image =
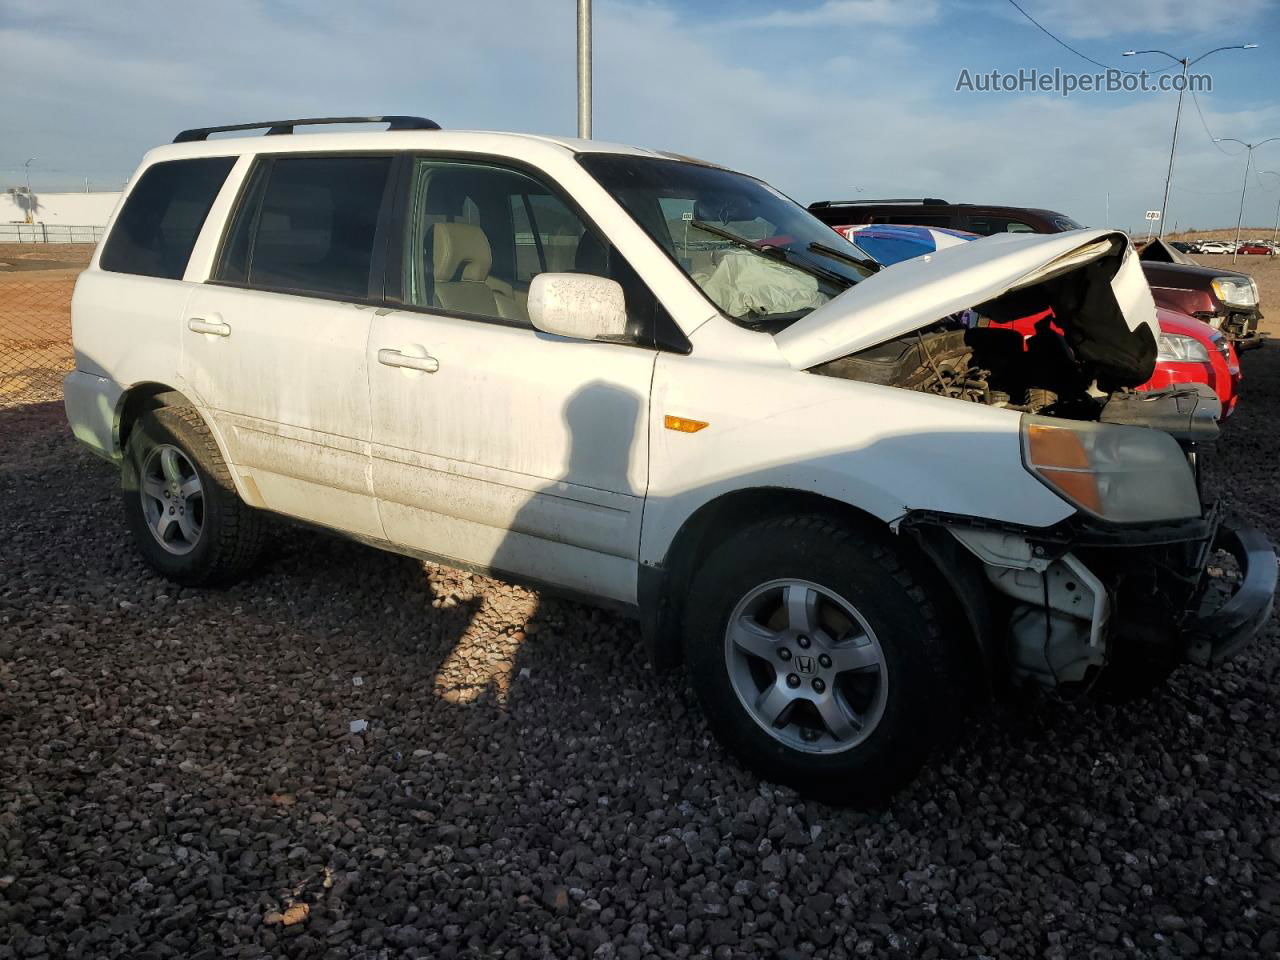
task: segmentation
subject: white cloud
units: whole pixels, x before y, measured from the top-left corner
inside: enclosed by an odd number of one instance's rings
[[[1199,33],[1221,33],[1226,27],[1241,30],[1240,43],[1253,39],[1246,33],[1261,13],[1273,6],[1272,0],[1233,0],[1229,5],[1201,0],[1072,0],[1068,4],[1046,0],[1019,0],[1020,4],[1047,29],[1070,39],[1092,39],[1142,35],[1192,37]],[[1009,7],[1011,16],[1022,19],[1018,12]],[[1110,56],[1118,56],[1121,51],[1117,48]],[[1198,44],[1208,49],[1215,44]],[[1109,56],[1099,56],[1100,60],[1109,61]]]
[[[957,200],[1022,203],[1056,207],[1084,221],[1101,222],[1108,190],[1115,223],[1136,224],[1162,191],[1173,103],[1166,95],[1134,102],[1098,96],[1072,98],[955,95],[953,63],[937,59],[925,36],[899,31],[893,45],[816,42],[801,31],[736,30],[727,44],[723,24],[694,20],[666,5],[641,0],[596,0],[596,136],[701,156],[763,176],[802,201],[838,196],[942,196]],[[0,33],[0,54],[10,77],[41,77],[40,84],[0,84],[0,115],[8,120],[0,167],[14,168],[33,155],[33,184],[44,189],[129,174],[144,151],[189,126],[293,116],[380,113],[424,114],[450,127],[507,129],[572,134],[575,115],[572,4],[550,0],[479,0],[466,4],[387,0],[376,11],[337,0],[312,0],[302,15],[253,0],[230,0],[215,7],[146,0],[126,19],[110,6],[47,0],[11,15]],[[1239,182],[1242,162],[1223,157],[1208,143],[1187,104],[1175,188],[1225,190]],[[1234,207],[1222,197],[1175,193],[1175,215],[1207,225],[1234,221]],[[1244,137],[1280,123],[1280,108],[1208,117],[1213,129]],[[1259,222],[1272,222],[1276,194],[1253,190],[1248,208]]]
[[[936,0],[826,0],[816,6],[800,10],[779,10],[741,21],[739,25],[747,27],[778,27],[807,28],[873,26],[903,28],[933,21],[939,12]]]

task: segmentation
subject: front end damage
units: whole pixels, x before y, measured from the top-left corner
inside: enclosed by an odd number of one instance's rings
[[[1019,417],[1025,471],[1077,509],[1070,517],[1045,528],[1019,527],[999,520],[910,509],[896,526],[915,540],[944,577],[986,655],[988,674],[1055,690],[1101,685],[1121,699],[1146,691],[1180,663],[1216,664],[1244,646],[1271,613],[1277,573],[1276,556],[1264,535],[1225,524],[1218,506],[1203,503],[1200,476],[1202,450],[1217,438],[1221,404],[1210,388],[1197,384],[1139,392],[1154,370],[1159,332],[1152,295],[1127,237],[1111,231],[1079,231],[1047,238],[989,238],[903,263],[873,276],[776,336],[781,352],[798,370],[1005,410]],[[1011,497],[1025,478],[1007,478]]]
[[[1229,526],[1216,504],[1202,518],[1121,528],[1076,516],[1045,530],[1023,529],[960,517],[915,512],[903,520],[900,530],[918,540],[955,585],[965,582],[958,572],[965,566],[979,573],[983,590],[969,590],[964,604],[993,671],[1023,683],[1060,690],[1089,687],[1109,674],[1146,677],[1155,682],[1179,663],[1215,666],[1244,647],[1270,616],[1277,577],[1276,554],[1262,532]],[[944,539],[960,544],[962,551],[945,550]]]

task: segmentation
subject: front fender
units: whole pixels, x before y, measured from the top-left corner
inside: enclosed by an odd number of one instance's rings
[[[662,356],[656,370],[650,441],[650,482],[643,520],[640,562],[659,565],[680,528],[698,510],[715,499],[743,489],[772,488],[814,494],[846,504],[890,524],[912,510],[929,510],[1037,527],[1050,526],[1075,512],[1073,508],[1030,475],[1022,464],[1019,413],[909,391],[771,367],[700,364],[695,358]],[[667,415],[706,421],[710,425],[694,434],[665,429]]]

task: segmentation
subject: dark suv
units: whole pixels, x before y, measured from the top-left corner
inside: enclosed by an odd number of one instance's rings
[[[1262,345],[1258,325],[1262,317],[1256,285],[1248,275],[1233,270],[1202,266],[1161,241],[1154,241],[1141,251],[1142,266],[1157,305],[1199,318],[1233,339],[1239,350]],[[831,227],[873,224],[899,224],[964,230],[984,236],[999,233],[1055,233],[1082,228],[1081,224],[1056,211],[1038,208],[952,203],[936,198],[879,200],[819,201],[809,205],[809,211]]]
[[[1007,232],[1020,233],[1054,233],[1080,229],[1082,225],[1061,213],[1046,209],[955,203],[936,198],[908,199],[837,201],[823,200],[809,205],[808,209],[816,217],[831,226],[874,224],[905,224],[963,230],[982,235]]]

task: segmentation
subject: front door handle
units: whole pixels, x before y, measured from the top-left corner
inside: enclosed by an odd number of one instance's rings
[[[190,318],[187,323],[188,329],[193,332],[224,337],[231,335],[231,326],[223,321],[210,321],[199,318]]]
[[[405,354],[398,350],[390,348],[383,348],[378,350],[377,355],[378,362],[388,366],[405,368],[428,373],[438,372],[439,363],[436,358],[429,356],[413,356]]]

